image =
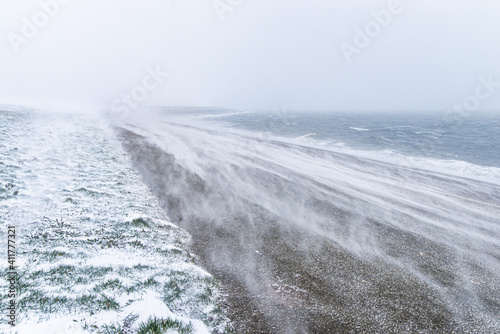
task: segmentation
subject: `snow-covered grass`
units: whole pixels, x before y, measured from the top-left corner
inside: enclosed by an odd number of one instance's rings
[[[120,145],[109,132],[93,119],[82,116],[33,112],[0,112],[0,219],[4,225],[0,232],[1,245],[7,250],[7,225],[15,225],[17,230],[17,271],[19,275],[17,289],[17,308],[18,322],[15,327],[8,326],[6,311],[0,318],[0,333],[231,333],[233,329],[220,306],[223,302],[218,285],[213,277],[192,262],[193,256],[185,249],[190,237],[187,233],[170,222],[130,164]],[[6,294],[7,281],[5,273],[1,278],[0,309],[5,310],[9,301]],[[0,261],[4,274],[7,269],[7,257]]]

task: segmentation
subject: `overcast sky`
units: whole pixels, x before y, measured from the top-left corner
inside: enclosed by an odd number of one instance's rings
[[[246,110],[283,108],[309,110],[443,110],[475,94],[481,77],[500,82],[500,0],[401,0],[399,7],[391,0],[229,0],[74,0],[0,0],[0,103],[29,104],[91,104],[108,105],[144,82],[150,69],[159,68],[168,75],[158,85],[149,77],[147,97],[139,103],[146,105],[210,105]],[[496,87],[488,94],[488,87],[482,87],[479,109],[500,110],[500,87]],[[45,8],[52,16],[43,13],[41,4],[54,1],[69,3]],[[372,36],[359,37],[359,29],[369,31]],[[376,23],[373,11],[378,12],[380,23]],[[30,24],[39,24],[34,32]]]

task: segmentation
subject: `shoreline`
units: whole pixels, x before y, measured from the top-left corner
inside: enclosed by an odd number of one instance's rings
[[[392,226],[385,221],[369,220],[362,227],[369,230],[371,237],[384,242],[382,250],[395,260],[391,263],[375,254],[357,253],[325,237],[319,236],[270,212],[263,207],[242,199],[237,202],[202,178],[181,166],[174,157],[143,137],[128,130],[118,129],[118,135],[136,168],[169,215],[183,218],[178,224],[192,235],[192,249],[199,257],[200,263],[222,283],[229,305],[229,315],[239,333],[279,333],[382,332],[404,332],[447,333],[455,331],[472,333],[479,329],[487,331],[497,327],[479,313],[467,313],[471,320],[463,321],[450,310],[446,288],[457,294],[461,293],[455,266],[455,251],[450,247],[436,243],[415,233]],[[340,225],[324,226],[336,233],[348,233],[360,216],[335,207],[334,203],[320,200],[299,185],[286,181],[281,177],[285,172],[274,174],[244,170],[252,182],[261,182],[271,189],[282,187],[289,192],[311,197],[307,211],[317,214],[330,213]],[[428,283],[400,264],[397,259],[402,256],[416,263],[433,281]],[[219,180],[218,172],[214,171],[208,178]],[[495,278],[484,271],[485,277]],[[404,166],[407,173],[412,171]],[[287,179],[295,179],[288,174]]]

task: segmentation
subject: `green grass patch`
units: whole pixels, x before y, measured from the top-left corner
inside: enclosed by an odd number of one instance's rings
[[[183,292],[183,289],[178,285],[176,281],[172,280],[171,280],[167,283],[165,283],[164,288],[164,301],[165,301],[168,306],[176,300],[180,298]]]
[[[101,310],[118,310],[121,306],[112,298],[103,294],[100,295],[100,296],[87,294],[77,298],[77,302],[82,308],[87,310],[91,315]]]
[[[168,329],[173,329],[177,331],[181,334],[189,334],[193,333],[194,329],[192,323],[184,324],[182,322],[168,318],[169,319],[164,319],[153,317],[155,318],[149,318],[148,321],[141,324],[137,333],[140,334],[161,334],[165,333]]]
[[[131,221],[130,224],[137,227],[150,227],[150,225],[147,221],[142,218],[138,218]]]
[[[120,280],[118,279],[114,279],[112,280],[108,280],[100,284],[95,286],[93,289],[95,292],[101,292],[105,290],[115,290],[122,289],[124,288]]]
[[[160,283],[153,278],[155,277],[150,277],[150,278],[143,282],[142,285],[144,287],[149,287],[158,286]]]
[[[70,257],[70,254],[62,251],[58,251],[54,250],[55,251],[48,252],[44,252],[39,256],[41,257],[45,260],[52,262],[61,257]]]
[[[66,297],[62,296],[47,296],[42,292],[38,290],[31,290],[29,294],[25,295],[19,300],[18,304],[18,308],[20,312],[25,311],[37,310],[43,313],[54,313],[59,311],[62,309],[71,309],[72,305],[72,301]]]

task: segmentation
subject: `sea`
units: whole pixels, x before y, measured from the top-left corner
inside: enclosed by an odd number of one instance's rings
[[[121,201],[146,208],[150,206],[135,199],[146,193],[169,222],[188,232],[190,260],[214,276],[223,291],[225,311],[238,333],[499,333],[500,326],[500,113],[479,113],[452,115],[441,112],[301,112],[282,110],[262,112],[230,110],[217,108],[158,107],[138,109],[119,117],[109,113],[83,121],[86,115],[72,116],[70,110],[59,115],[31,110],[4,111],[1,119],[2,188],[3,204],[0,213],[7,218],[29,208],[27,200],[43,199],[51,209],[55,199],[68,197],[57,173],[83,175],[83,183],[91,184],[92,193],[118,193],[109,186],[108,175],[118,175],[120,191],[116,201],[98,199],[95,215],[115,216],[105,208],[109,201],[119,211]],[[26,197],[24,189],[33,183],[32,178],[38,180],[36,196]],[[157,289],[160,297],[173,291],[166,285]],[[8,168],[25,171],[15,181]],[[74,220],[74,226],[89,224],[86,220]],[[159,238],[151,249],[164,246]],[[183,282],[187,287],[194,283],[188,277]],[[182,290],[176,289],[178,297],[184,299]],[[69,191],[78,192],[82,186],[75,186]],[[38,155],[49,150],[43,161]],[[98,229],[99,219],[91,225]],[[82,174],[82,167],[91,169]]]
[[[206,108],[158,108],[148,112],[140,111],[116,123],[120,139],[144,181],[163,204],[164,210],[192,235],[194,248],[204,266],[217,277],[228,292],[231,318],[242,332],[313,333],[353,332],[494,333],[500,329],[500,295],[495,287],[500,285],[500,118],[498,113],[452,115],[442,112],[427,113],[367,112],[289,112],[285,110],[254,112]]]
[[[415,157],[462,161],[483,166],[500,167],[500,112],[478,112],[461,115],[444,112],[291,112],[284,110],[275,110],[268,112],[254,112],[221,114],[219,117],[234,126],[252,131],[266,132],[275,135],[291,138],[306,136],[317,141],[328,142],[333,146],[345,146],[356,150],[381,151]]]

